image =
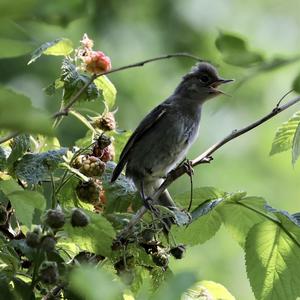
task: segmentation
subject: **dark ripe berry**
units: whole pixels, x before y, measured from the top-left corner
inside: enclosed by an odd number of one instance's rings
[[[182,244],[179,245],[171,249],[170,248],[170,252],[174,258],[178,259],[182,259],[184,254],[186,250],[185,246]]]
[[[116,129],[116,123],[114,115],[112,112],[107,112],[109,113],[106,113],[100,117],[95,119],[93,123],[91,124],[96,128],[98,128],[104,131],[111,131]]]
[[[39,246],[41,239],[41,234],[38,233],[33,231],[34,232],[27,232],[25,242],[26,240],[26,244],[30,247],[34,248],[38,246]]]
[[[77,185],[76,189],[76,193],[79,199],[84,202],[87,203],[95,205],[100,203],[100,197],[103,190],[102,182],[100,180],[96,179],[91,179],[87,182],[81,182]]]
[[[169,262],[169,259],[167,254],[165,253],[160,252],[152,254],[152,259],[154,263],[158,266],[163,267],[167,267]]]
[[[2,225],[6,224],[7,220],[8,220],[8,216],[7,209],[2,205],[0,205],[0,225]]]
[[[48,261],[44,261],[41,265],[39,271],[39,276],[41,281],[46,284],[54,284],[58,281],[59,277],[59,274],[57,264],[56,262]]]
[[[74,167],[78,169],[81,173],[89,177],[97,176],[101,176],[104,173],[105,169],[105,163],[98,158],[98,157],[90,155],[79,155],[75,160],[73,164]]]
[[[58,229],[64,226],[65,222],[65,216],[63,212],[59,209],[50,209],[46,211],[44,218],[44,223],[53,229]]]
[[[155,231],[152,229],[148,228],[146,229],[141,232],[141,236],[144,243],[146,243],[152,241],[154,239],[154,235]]]
[[[112,142],[111,138],[104,134],[102,134],[97,138],[96,143],[96,144],[101,150],[105,148],[111,144]]]
[[[88,225],[89,223],[89,217],[81,210],[77,208],[76,208],[72,210],[71,219],[71,225],[74,227],[84,227]]]
[[[51,236],[44,236],[41,241],[41,248],[47,252],[53,252],[55,250],[56,242],[55,238]]]

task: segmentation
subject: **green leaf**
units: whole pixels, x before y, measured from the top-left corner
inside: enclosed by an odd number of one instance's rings
[[[24,155],[22,159],[18,161],[15,168],[15,172],[18,177],[23,180],[31,184],[36,184],[43,180],[48,179],[50,173],[54,171],[57,167],[59,163],[63,162],[63,155],[65,155],[67,151],[67,148],[62,148],[58,150],[51,150],[46,152],[33,154],[28,154]]]
[[[275,137],[273,141],[272,146],[270,153],[270,155],[276,154],[284,151],[288,150],[293,147],[294,141],[294,137],[299,126],[300,122],[300,111],[294,114],[290,119],[282,124],[277,130],[275,134]],[[299,144],[298,143],[298,139],[299,139],[297,136],[295,143]],[[297,152],[295,152],[296,156]],[[294,156],[293,159],[294,161]]]
[[[246,266],[248,277],[250,281],[252,289],[257,299],[270,300],[295,299],[300,296],[300,279],[299,275],[300,265],[300,245],[299,247],[300,228],[283,215],[278,215],[284,228],[279,227],[276,223],[268,221],[255,225],[249,232],[246,242]],[[292,236],[298,237],[298,243],[286,232],[287,229]]]
[[[20,191],[7,195],[7,196],[11,202],[15,210],[17,218],[20,222],[30,228],[32,224],[39,224],[39,220],[35,220],[36,214],[40,217],[46,206],[46,201],[44,197],[40,193],[33,191]]]
[[[16,131],[25,132],[46,134],[47,135],[52,135],[53,131],[50,118],[48,115],[33,107],[32,108],[31,101],[26,96],[13,92],[13,91],[3,87],[0,87],[0,128]]]
[[[170,278],[164,283],[162,285],[159,289],[154,295],[151,299],[154,300],[158,300],[162,299],[169,300],[176,300],[176,299],[180,300],[183,293],[196,281],[196,277],[193,273],[189,272],[184,272],[177,274]]]
[[[37,49],[33,52],[30,60],[28,63],[28,65],[36,61],[42,54],[47,55],[62,56],[66,56],[70,54],[73,50],[73,44],[71,40],[64,38],[58,38],[53,41],[44,43]]]
[[[205,280],[198,282],[184,294],[182,300],[201,300],[199,299],[208,300],[210,299],[215,300],[235,300],[235,297],[222,285],[218,283],[211,281],[210,281]]]
[[[123,287],[112,275],[99,268],[95,268],[86,266],[82,266],[81,268],[75,268],[71,274],[70,281],[70,289],[77,295],[81,295],[82,299],[95,300],[103,299],[108,300],[112,300],[121,299],[122,291]]]
[[[115,237],[115,232],[112,226],[102,215],[98,214],[85,210],[83,211],[89,216],[90,220],[89,225],[83,228],[81,227],[72,227],[71,224],[66,224],[64,229],[68,236],[68,238],[78,246],[80,250],[83,250],[105,256],[109,256],[111,252],[111,247],[113,240]]]
[[[193,245],[199,244],[203,243],[214,236],[214,235],[219,229],[221,225],[221,219],[219,214],[216,210],[207,208],[212,202],[218,199],[224,195],[224,193],[214,188],[210,187],[202,187],[194,190],[193,194],[193,204],[192,208],[195,208],[192,213],[193,219],[192,223],[186,228],[180,227],[173,227],[171,231],[175,238],[179,241],[186,244]],[[185,193],[175,197],[177,203],[186,206],[189,199],[189,193]]]
[[[29,149],[30,145],[30,136],[27,134],[22,134],[12,139],[12,140],[10,143],[11,148],[11,152],[7,160],[8,165],[12,166],[15,161],[16,161]]]
[[[266,203],[264,199],[259,197],[244,197],[245,194],[234,194],[234,197],[230,197],[225,200],[221,205],[217,207],[217,210],[221,216],[223,222],[225,227],[236,241],[243,247],[249,230],[256,224],[261,222],[265,220],[265,217],[264,217],[254,210],[261,211],[267,213],[264,208]]]
[[[263,57],[260,53],[248,50],[248,46],[246,42],[242,38],[232,34],[228,33],[220,32],[218,37],[215,43],[218,50],[222,53],[224,61],[230,64],[243,67],[248,67],[253,65],[259,63],[263,62]]]
[[[11,180],[5,181],[0,181],[0,189],[6,196],[11,202],[13,207],[14,207],[16,216],[19,221],[23,224],[30,228],[35,216],[35,214],[40,215],[43,210],[44,210],[46,205],[46,201],[44,197],[40,193],[32,191],[24,191],[15,181]]]
[[[94,80],[96,81],[94,81],[98,89],[102,90],[102,93],[106,104],[109,109],[113,108],[115,102],[117,91],[115,87],[111,81],[109,80],[107,76],[103,75],[104,76],[99,76],[99,77]]]

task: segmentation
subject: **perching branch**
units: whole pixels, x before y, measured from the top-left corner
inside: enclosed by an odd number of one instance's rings
[[[190,162],[191,166],[194,167],[200,164],[207,163],[211,161],[212,159],[211,155],[223,146],[232,140],[235,139],[261,125],[283,111],[299,102],[300,102],[300,96],[291,100],[285,104],[280,106],[277,104],[273,110],[265,116],[243,128],[239,130],[234,130],[228,135],[220,141],[210,147],[205,151],[197,157]],[[176,180],[187,172],[186,166],[180,165],[169,173],[164,181],[161,185],[151,197],[153,201],[157,201],[159,197],[167,187],[173,183]],[[133,217],[129,224],[124,228],[119,237],[125,238],[131,233],[132,229],[147,211],[146,207],[141,207],[136,213]]]

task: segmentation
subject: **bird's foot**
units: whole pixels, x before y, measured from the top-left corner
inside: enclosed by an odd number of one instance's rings
[[[186,172],[189,176],[193,176],[194,175],[194,171],[192,161],[187,159],[188,160],[184,161],[183,165],[186,170]]]

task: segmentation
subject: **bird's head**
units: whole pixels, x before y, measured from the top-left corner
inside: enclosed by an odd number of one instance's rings
[[[217,71],[215,67],[208,63],[202,62],[193,67],[191,71],[183,77],[183,78],[177,89],[179,93],[190,98],[203,102],[207,100],[216,96],[224,93],[217,88],[222,84],[228,83],[234,81],[231,79],[224,79],[219,76]]]

